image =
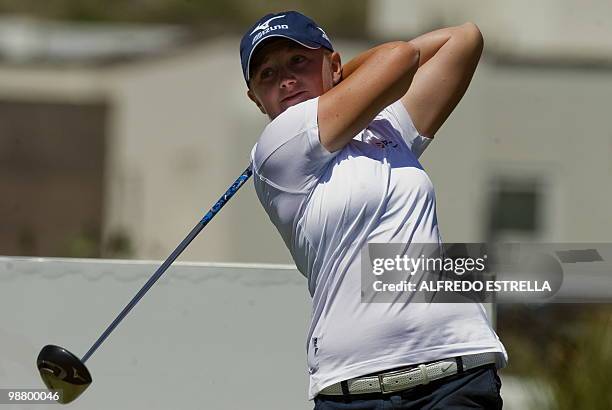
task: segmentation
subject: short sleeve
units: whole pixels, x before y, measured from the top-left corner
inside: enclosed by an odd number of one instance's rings
[[[268,124],[251,153],[253,169],[257,177],[278,189],[287,192],[304,193],[308,192],[325,171],[329,163],[338,152],[331,153],[320,143],[317,117],[318,97],[290,107]]]
[[[399,100],[384,109],[379,115],[388,120],[392,123],[393,127],[397,129],[408,146],[418,159],[433,139],[423,136],[417,131],[409,114],[400,99]]]

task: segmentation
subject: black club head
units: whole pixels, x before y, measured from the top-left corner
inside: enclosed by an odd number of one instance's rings
[[[78,357],[67,350],[61,347],[53,345],[46,345],[40,352],[37,359],[37,367],[43,381],[49,390],[61,390],[62,392],[58,401],[63,404],[69,403],[76,399],[91,384],[92,380],[91,376],[88,370]]]

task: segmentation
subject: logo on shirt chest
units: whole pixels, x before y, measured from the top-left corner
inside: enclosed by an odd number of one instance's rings
[[[397,149],[399,145],[395,142],[391,140],[383,139],[379,139],[381,140],[377,140],[373,141],[373,144],[380,148],[385,148],[389,147]]]

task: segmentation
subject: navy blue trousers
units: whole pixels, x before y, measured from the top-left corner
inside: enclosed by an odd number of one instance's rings
[[[501,384],[495,365],[491,364],[466,371],[464,373],[451,376],[405,390],[389,394],[376,393],[346,396],[327,396],[319,395],[314,399],[315,405],[314,410],[338,410],[342,409],[367,410],[408,409],[418,410],[451,409],[501,409],[503,404],[500,394]]]

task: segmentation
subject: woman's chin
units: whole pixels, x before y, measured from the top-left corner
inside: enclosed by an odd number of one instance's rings
[[[282,111],[283,111],[292,106],[294,106],[311,98],[306,95],[307,94],[300,94],[296,96],[283,101],[280,106],[281,106]]]

